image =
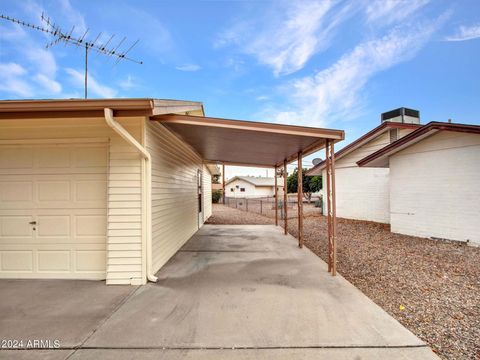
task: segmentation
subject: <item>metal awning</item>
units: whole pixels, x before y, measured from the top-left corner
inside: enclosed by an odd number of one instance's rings
[[[186,115],[169,114],[149,117],[153,121],[157,121],[174,133],[196,150],[205,161],[225,164],[269,167],[282,166],[285,160],[290,162],[296,159],[299,152],[306,156],[325,147],[327,139],[336,142],[344,139],[344,131],[337,130],[257,122]]]

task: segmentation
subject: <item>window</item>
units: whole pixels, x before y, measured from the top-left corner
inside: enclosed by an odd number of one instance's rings
[[[240,192],[245,192],[245,188],[240,188]]]

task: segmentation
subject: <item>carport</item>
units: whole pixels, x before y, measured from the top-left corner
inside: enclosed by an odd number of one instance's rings
[[[298,247],[303,248],[303,221],[302,158],[324,148],[325,152],[327,175],[326,181],[328,224],[328,271],[336,275],[336,245],[335,236],[336,232],[334,144],[344,139],[344,132],[340,130],[327,129],[227,119],[173,114],[150,116],[150,121],[156,121],[160,123],[188,144],[207,162],[222,164],[223,168],[227,165],[275,168],[275,183],[278,177],[282,177],[285,189],[287,188],[287,164],[296,161],[298,169]],[[275,224],[279,226],[278,211],[279,203],[277,186],[275,186]],[[287,234],[288,216],[284,216],[284,234]],[[287,194],[285,190],[283,200],[287,204]]]

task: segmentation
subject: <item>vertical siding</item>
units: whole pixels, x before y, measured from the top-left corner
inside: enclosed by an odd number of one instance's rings
[[[207,166],[203,164],[203,199],[204,209],[203,213],[204,217],[204,221],[206,221],[212,214],[212,176]]]
[[[394,232],[423,237],[432,237],[464,241],[468,240],[474,243],[480,244],[480,136],[476,135],[451,132],[440,132],[390,157],[391,213],[391,230]]]
[[[141,177],[141,159],[136,151],[106,125],[103,118],[87,118],[83,119],[51,119],[15,120],[2,120],[0,127],[0,139],[13,139],[100,138],[109,139],[109,148],[107,220],[107,241],[106,276],[107,284],[123,284],[138,283],[142,280],[141,203],[142,184]],[[131,118],[118,121],[138,140],[141,141],[141,125],[144,118]]]
[[[202,169],[202,160],[192,149],[157,122],[146,121],[146,146],[152,157],[152,256],[154,272],[160,269],[176,252],[199,228],[197,186],[197,171]]]

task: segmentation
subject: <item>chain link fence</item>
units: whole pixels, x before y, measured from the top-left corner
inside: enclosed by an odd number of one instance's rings
[[[275,218],[275,197],[247,198],[241,198],[225,197],[225,205],[231,208],[259,214],[271,218]],[[288,196],[287,207],[287,218],[289,219],[298,217],[298,208],[296,195]],[[321,215],[321,207],[315,207],[315,200],[310,204],[304,203],[304,215],[315,213]],[[284,199],[282,195],[278,201],[278,219],[284,219],[285,215]]]

